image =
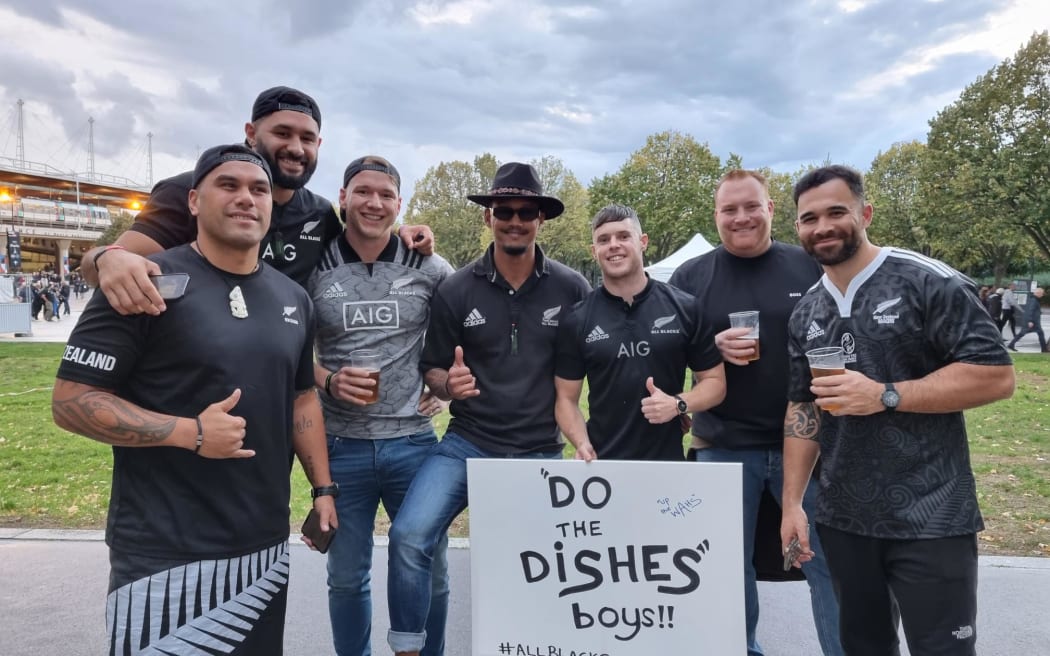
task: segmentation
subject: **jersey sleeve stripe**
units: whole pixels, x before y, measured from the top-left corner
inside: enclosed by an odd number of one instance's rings
[[[955,270],[940,262],[911,251],[894,248],[890,250],[889,256],[895,258],[914,262],[928,269],[941,277],[946,278],[953,277],[957,273]]]

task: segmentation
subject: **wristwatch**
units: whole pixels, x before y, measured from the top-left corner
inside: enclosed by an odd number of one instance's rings
[[[676,395],[674,397],[676,401],[677,405],[677,410],[679,415],[688,415],[688,405],[680,396]]]
[[[314,487],[311,492],[312,499],[315,499],[321,496],[331,496],[337,499],[340,493],[340,489],[337,483],[333,482],[331,485],[318,487]]]
[[[887,382],[885,385],[885,389],[881,396],[881,401],[887,411],[892,412],[896,410],[900,401],[900,396],[893,384]]]

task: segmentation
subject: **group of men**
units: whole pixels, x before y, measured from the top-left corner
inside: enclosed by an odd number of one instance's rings
[[[763,654],[755,636],[759,612],[753,555],[759,500],[767,492],[783,504],[782,547],[796,537],[824,654],[893,654],[898,613],[914,653],[974,653],[977,532],[981,527],[960,411],[1010,395],[1014,384],[1010,360],[970,281],[941,263],[866,241],[871,215],[858,173],[840,166],[814,170],[797,183],[799,249],[771,239],[773,203],[760,173],[732,170],[715,190],[715,222],[723,245],[681,267],[668,284],[649,279],[642,265],[648,238],[631,207],[604,207],[592,220],[592,251],[603,276],[595,291],[579,273],[545,256],[535,240],[542,224],[564,213],[562,201],[545,194],[535,169],[519,162],[500,166],[488,193],[474,195],[493,242],[478,259],[455,272],[432,248],[427,229],[392,230],[401,205],[399,172],[383,157],[364,156],[347,165],[336,210],[303,187],[316,167],[321,119],[317,104],[304,93],[281,86],[259,94],[244,142],[206,150],[193,171],[160,183],[132,229],[114,245],[86,254],[84,272],[105,292],[92,300],[69,341],[57,378],[52,408],[60,426],[114,446],[114,480],[107,531],[112,567],[107,617],[112,652],[280,654],[287,578],[289,467],[296,454],[310,480],[322,530],[338,527],[328,553],[329,608],[336,651],[357,656],[371,653],[371,553],[375,512],[380,501],[390,515],[389,645],[397,655],[443,654],[449,591],[445,550],[449,525],[466,506],[468,458],[562,458],[564,433],[581,459],[683,460],[683,433],[692,425],[694,460],[743,465],[747,653]],[[804,351],[839,344],[848,354],[847,373],[811,381]],[[760,340],[729,324],[729,312],[760,310]],[[359,349],[379,351],[380,379],[352,361]],[[439,442],[429,420],[449,403],[449,429]],[[589,419],[578,408],[584,379],[589,382]]]

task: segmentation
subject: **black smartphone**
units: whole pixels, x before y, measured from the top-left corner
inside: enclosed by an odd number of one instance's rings
[[[183,296],[189,280],[189,274],[183,273],[172,273],[148,276],[157,289],[162,299],[169,300],[177,299]]]
[[[327,552],[330,543],[336,532],[335,528],[331,527],[329,531],[325,532],[321,530],[319,515],[315,509],[311,509],[307,516],[301,529],[301,533],[306,537],[310,539],[316,549],[323,554]]]

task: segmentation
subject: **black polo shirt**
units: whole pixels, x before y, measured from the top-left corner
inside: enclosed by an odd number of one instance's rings
[[[601,286],[573,308],[559,327],[556,375],[569,380],[588,379],[590,417],[587,423],[588,436],[599,458],[645,460],[683,460],[682,427],[677,419],[661,424],[651,424],[641,413],[641,401],[649,395],[645,381],[652,376],[656,387],[671,395],[681,393],[687,366],[695,371],[704,371],[721,363],[722,357],[714,343],[714,333],[702,322],[694,297],[664,283],[651,280],[630,305]]]
[[[310,275],[319,262],[326,243],[343,232],[341,222],[331,202],[303,188],[297,190],[286,205],[273,204],[270,227],[260,246],[260,258],[304,287]],[[188,195],[192,185],[192,171],[162,180],[155,185],[145,207],[139,213],[130,229],[148,236],[165,249],[192,242],[197,236],[197,223],[188,206]]]
[[[554,416],[554,368],[557,331],[561,317],[591,290],[581,274],[545,256],[537,245],[535,271],[517,291],[495,269],[491,244],[485,255],[448,277],[438,288],[432,300],[431,317],[420,366],[422,371],[451,368],[456,345],[463,347],[464,361],[476,378],[479,396],[452,402],[449,429],[481,448],[495,454],[514,454],[538,451],[555,452],[564,446]]]

